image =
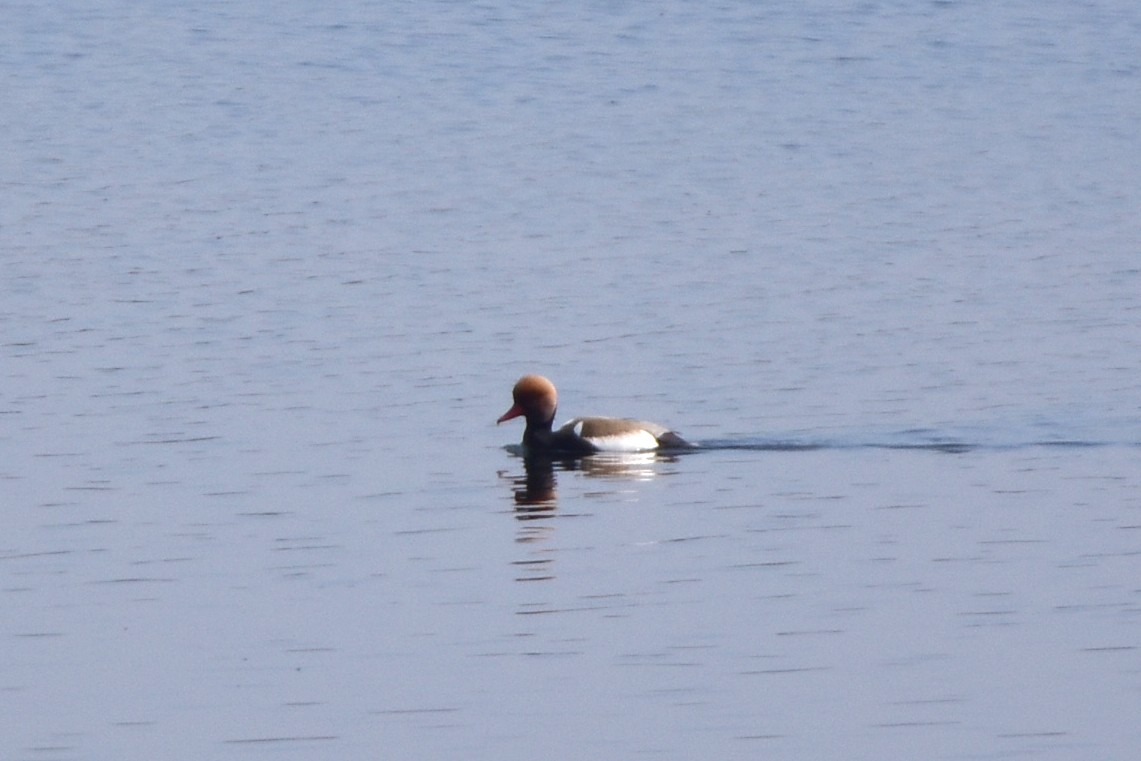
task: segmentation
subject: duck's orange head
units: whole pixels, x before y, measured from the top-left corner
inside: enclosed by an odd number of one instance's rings
[[[529,422],[533,421],[544,423],[553,420],[557,405],[557,394],[554,384],[543,376],[529,374],[520,378],[513,388],[513,406],[497,420],[497,424],[523,415]]]

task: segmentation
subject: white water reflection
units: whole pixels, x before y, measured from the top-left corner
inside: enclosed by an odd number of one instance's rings
[[[671,470],[667,466],[678,461],[680,455],[669,453],[648,452],[626,453],[599,453],[586,456],[551,457],[541,456],[523,457],[516,447],[508,447],[519,460],[523,473],[502,472],[501,476],[512,480],[516,502],[521,505],[552,504],[557,503],[557,472],[579,473],[588,478],[612,479],[618,482],[627,481],[647,481]]]

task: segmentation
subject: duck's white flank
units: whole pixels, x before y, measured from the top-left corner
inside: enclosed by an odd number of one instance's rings
[[[614,434],[602,436],[583,436],[584,420],[572,421],[574,434],[588,442],[602,452],[642,452],[658,449],[660,445],[654,434],[644,429],[636,429]]]

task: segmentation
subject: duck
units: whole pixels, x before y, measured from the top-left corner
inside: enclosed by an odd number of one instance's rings
[[[528,455],[544,454],[585,455],[603,452],[630,453],[690,449],[697,447],[666,426],[628,418],[600,417],[577,417],[554,430],[553,425],[557,407],[557,392],[553,383],[542,375],[528,374],[520,378],[512,388],[513,404],[497,421],[497,425],[520,416],[525,418],[526,424],[522,441],[524,453]]]

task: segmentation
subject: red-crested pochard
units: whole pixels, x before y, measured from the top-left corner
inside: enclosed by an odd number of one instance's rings
[[[521,416],[525,416],[526,422],[522,443],[527,454],[557,453],[572,454],[586,454],[598,452],[642,452],[658,450],[687,449],[696,447],[671,430],[658,424],[630,419],[605,417],[588,417],[574,418],[556,430],[552,430],[557,404],[557,393],[552,381],[538,375],[524,375],[513,387],[513,406],[497,420],[497,424]]]

